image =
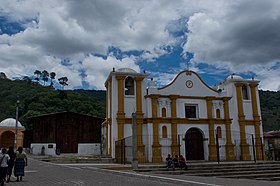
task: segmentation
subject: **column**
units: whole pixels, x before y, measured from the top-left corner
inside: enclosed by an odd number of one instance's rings
[[[250,85],[251,98],[252,104],[253,118],[254,122],[255,136],[256,156],[257,160],[262,160],[262,157],[265,157],[264,153],[262,156],[262,149],[260,139],[260,116],[258,111],[257,98],[257,94],[256,92],[258,84],[250,84],[249,87]]]
[[[137,127],[136,131],[137,135],[137,148],[138,162],[145,162],[145,147],[143,143],[143,131],[142,133],[143,127],[143,117],[144,115],[142,111],[142,82],[144,78],[145,77],[135,77],[136,85],[136,123]]]
[[[208,158],[210,161],[217,160],[217,154],[215,142],[214,124],[212,109],[212,99],[213,101],[214,97],[206,97],[207,112],[208,120],[209,137],[209,142],[208,146],[209,150],[209,156]]]
[[[152,162],[155,163],[162,163],[161,146],[159,142],[159,132],[158,134],[159,128],[158,111],[157,101],[158,97],[157,95],[151,95],[152,103],[152,110],[153,128],[153,137],[152,154]]]
[[[118,135],[118,139],[122,139],[124,136],[124,125],[125,121],[124,104],[124,82],[125,76],[116,76],[116,78],[118,82],[118,108],[117,117]]]
[[[244,85],[241,83],[237,83],[235,84],[236,88],[237,101],[238,111],[238,117],[240,129],[240,140],[241,156],[241,160],[251,160],[249,149],[249,146],[246,141],[245,121],[245,117],[243,107],[242,87]]]
[[[224,99],[223,97],[224,107],[224,117],[226,129],[226,160],[234,160],[236,159],[234,149],[234,144],[232,143],[231,128],[231,123],[229,113],[229,104],[228,102],[230,98],[226,97]]]
[[[173,155],[176,154],[178,155],[179,153],[179,148],[180,148],[178,144],[178,138],[177,134],[178,136],[177,127],[177,123],[175,122],[177,118],[176,101],[179,96],[177,95],[170,95],[171,105],[171,135],[172,133],[171,139],[172,137],[171,151]]]

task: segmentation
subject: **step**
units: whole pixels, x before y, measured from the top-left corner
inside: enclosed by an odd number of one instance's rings
[[[204,176],[211,177],[215,176],[215,177],[231,175],[245,175],[260,174],[277,173],[279,173],[280,176],[280,169],[278,170],[265,170],[267,171],[260,170],[256,171],[258,170],[253,171],[249,170],[241,171],[223,172],[214,172],[210,173],[212,172],[204,173],[189,173],[187,172],[185,173],[191,176]]]

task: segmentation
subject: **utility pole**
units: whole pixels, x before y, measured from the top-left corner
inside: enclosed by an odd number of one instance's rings
[[[20,101],[19,100],[19,96],[17,96],[16,107],[16,119],[15,130],[15,134],[14,147],[16,150],[17,146],[18,132],[18,119],[19,105]]]

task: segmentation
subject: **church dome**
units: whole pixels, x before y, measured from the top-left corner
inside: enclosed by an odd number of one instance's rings
[[[117,70],[117,72],[121,72],[130,73],[138,73],[134,70],[129,68],[121,68]]]
[[[243,80],[243,78],[242,77],[235,74],[233,74],[229,75],[226,79],[227,80],[233,79],[238,80]]]
[[[0,128],[3,127],[16,127],[16,120],[13,118],[8,118],[6,119],[1,122],[0,123]],[[18,122],[18,128],[23,128],[23,127],[19,121]]]

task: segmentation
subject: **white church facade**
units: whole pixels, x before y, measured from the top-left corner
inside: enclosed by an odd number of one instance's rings
[[[219,154],[219,160],[253,160],[255,157],[258,161],[264,158],[262,140],[263,132],[262,128],[258,90],[259,81],[253,79],[247,80],[235,75],[231,75],[217,86],[211,88],[201,79],[197,73],[187,70],[183,71],[176,75],[172,81],[164,87],[157,88],[153,85],[155,84],[152,79],[146,88],[147,73],[138,73],[132,69],[122,68],[123,69],[114,70],[110,73],[105,83],[107,91],[106,96],[106,120],[103,127],[105,150],[106,155],[114,158],[118,158],[116,152],[120,146],[116,145],[118,141],[131,138],[132,134],[132,113],[136,113],[137,156],[139,162],[163,162],[168,154],[174,155],[182,154],[188,160],[201,160],[216,161]],[[131,150],[125,149],[124,154],[127,161],[131,160]],[[131,141],[125,145],[131,146]]]

